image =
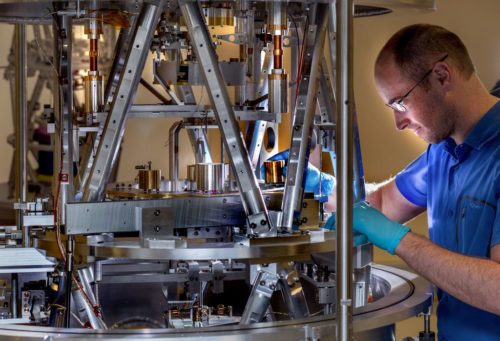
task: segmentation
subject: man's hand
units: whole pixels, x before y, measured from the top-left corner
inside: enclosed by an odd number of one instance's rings
[[[333,192],[336,182],[335,177],[332,175],[321,171],[317,168],[309,163],[308,162],[305,189],[304,187],[305,192],[311,192],[316,195],[328,196]],[[284,160],[288,163],[289,154],[289,150],[285,150],[277,154],[276,154],[267,160],[272,161]],[[283,170],[284,175],[286,176],[287,167],[285,166]]]
[[[410,230],[409,228],[389,219],[379,211],[371,207],[367,203],[364,202],[354,205],[353,212],[353,230],[364,235],[374,244],[380,248],[385,250],[394,255],[394,253],[401,240]],[[336,227],[336,215],[332,215],[323,227],[334,231]]]

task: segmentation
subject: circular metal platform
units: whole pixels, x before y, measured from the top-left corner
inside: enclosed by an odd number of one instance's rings
[[[62,329],[16,325],[0,324],[0,340],[5,341],[38,340],[121,340],[125,338],[129,339],[166,340],[203,340],[212,341],[257,340],[261,341],[298,340],[310,339],[315,340],[335,340],[335,316],[327,315],[287,321],[260,323],[249,325],[230,325],[206,328],[162,329],[117,330]],[[383,296],[374,302],[354,310],[354,321],[353,326],[356,340],[391,340],[395,322],[415,316],[429,307],[432,301],[432,287],[423,279],[409,272],[398,269],[380,265],[372,265],[372,276],[373,290],[381,292]]]

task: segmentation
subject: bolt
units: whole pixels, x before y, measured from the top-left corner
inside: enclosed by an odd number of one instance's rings
[[[304,217],[301,222],[303,224],[307,223],[308,220],[307,217]]]
[[[302,206],[303,208],[307,208],[308,205],[307,202],[303,202]]]
[[[251,223],[250,226],[253,230],[254,229],[258,226],[254,223]]]
[[[274,284],[271,284],[269,287],[270,289],[274,291],[276,287]]]
[[[267,283],[263,280],[262,281],[261,280],[259,284],[262,286],[263,286]]]
[[[159,216],[160,214],[160,210],[155,210],[154,213],[155,216]]]
[[[154,228],[155,233],[156,232],[159,232],[161,229],[162,228],[158,225],[157,224]]]
[[[263,226],[267,225],[267,221],[264,219],[263,218],[260,222],[261,225]]]

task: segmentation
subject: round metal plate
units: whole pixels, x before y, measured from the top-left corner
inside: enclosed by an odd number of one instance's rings
[[[121,340],[125,338],[132,339],[163,340],[201,340],[214,341],[257,340],[261,341],[297,340],[311,338],[326,340],[335,340],[335,316],[328,315],[285,321],[262,323],[247,325],[229,325],[209,328],[161,329],[117,330],[62,329],[16,325],[0,324],[0,337],[1,341],[42,340]],[[390,291],[387,295],[373,303],[361,308],[354,310],[354,318],[353,327],[356,339],[370,340],[370,333],[375,333],[384,328],[391,328],[395,322],[415,316],[429,307],[432,302],[432,287],[423,279],[411,273],[399,269],[378,265],[373,265],[372,272],[374,276],[389,285]],[[356,337],[363,334],[361,338]]]

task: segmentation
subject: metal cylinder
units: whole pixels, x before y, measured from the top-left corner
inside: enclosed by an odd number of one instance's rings
[[[159,190],[161,181],[161,170],[140,169],[138,174],[139,180],[139,188],[145,191],[158,190]]]
[[[26,202],[28,193],[28,162],[27,158],[28,148],[28,118],[26,94],[27,92],[27,55],[26,28],[26,24],[17,24],[15,28],[15,58],[16,62],[15,75],[15,94],[16,98],[15,107],[15,132],[16,136],[15,145],[15,183],[16,201],[21,202]],[[18,209],[16,219],[17,230],[23,230],[23,246],[30,246],[29,227],[23,227],[23,211]],[[17,317],[14,313],[12,317]]]
[[[192,164],[194,165],[188,165],[187,168],[187,178],[189,182],[188,190],[191,191],[195,191],[197,190],[196,181],[196,164]]]
[[[208,25],[215,26],[221,26],[223,25],[234,26],[234,12],[232,8],[225,7],[221,5],[218,7],[209,7],[205,9],[205,14],[208,19]]]
[[[85,113],[95,113],[101,111],[103,104],[104,93],[103,90],[103,77],[96,71],[90,71],[88,75],[84,77],[85,93]]]
[[[283,160],[278,160],[274,161],[265,161],[264,163],[265,175],[265,180],[266,184],[283,184],[285,180],[285,177],[283,173],[283,169],[285,165],[285,161]]]
[[[275,113],[286,113],[288,110],[288,82],[287,75],[284,69],[272,69],[272,73],[268,75],[269,83],[269,111]]]
[[[275,35],[284,35],[287,28],[287,2],[270,2],[268,6],[268,10],[269,16],[268,14],[267,30],[270,34]]]
[[[352,274],[353,270],[352,257],[352,222],[353,217],[352,213],[353,195],[352,191],[353,175],[353,88],[352,84],[353,78],[352,58],[353,44],[352,26],[353,0],[340,0],[336,5],[330,4],[330,20],[336,20],[337,26],[337,43],[336,48],[337,76],[337,110],[338,114],[337,129],[337,214],[337,251],[336,268],[337,304],[336,308],[337,326],[337,340],[351,340],[353,335],[352,316],[353,311],[352,292]],[[336,19],[333,18],[333,13],[336,13]]]
[[[190,181],[196,181],[196,164],[192,164],[194,165],[188,165],[187,168],[187,179]]]
[[[224,164],[220,163],[203,163],[195,165],[195,178],[198,191],[209,192],[222,192],[224,187]]]

